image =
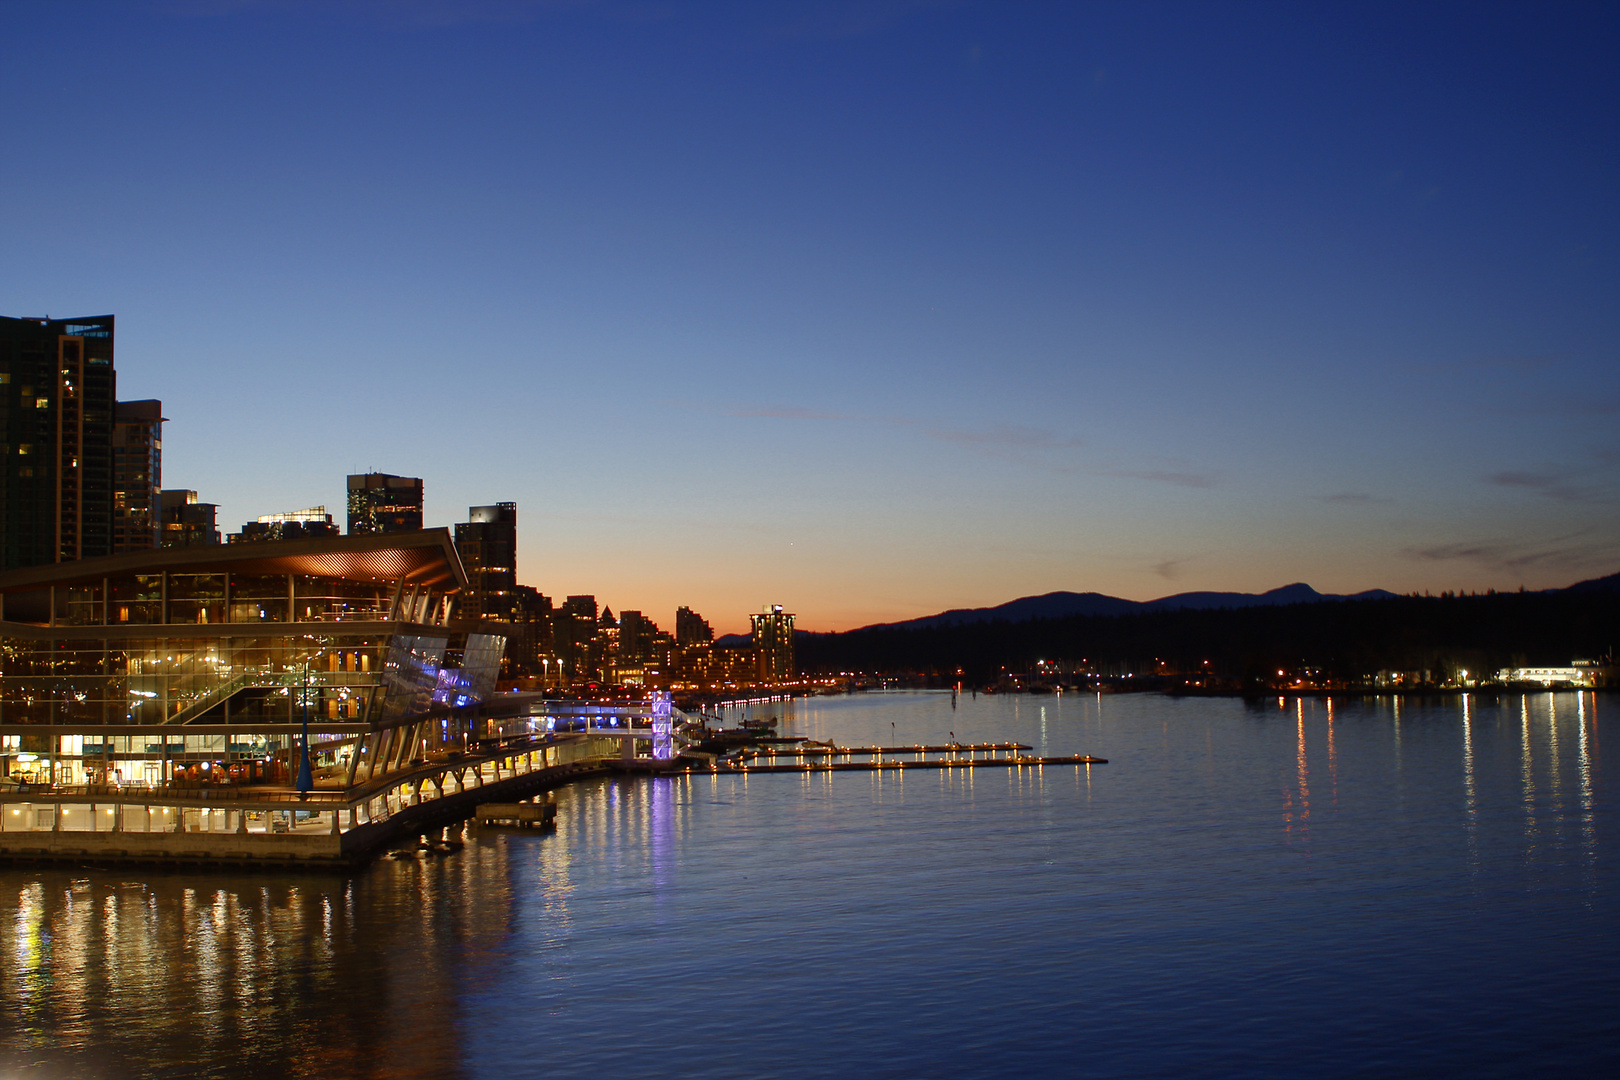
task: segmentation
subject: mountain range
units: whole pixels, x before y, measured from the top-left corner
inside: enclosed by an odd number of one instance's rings
[[[1352,594],[1322,594],[1306,583],[1295,583],[1257,594],[1233,592],[1187,592],[1142,602],[1092,592],[1080,593],[1061,591],[1019,598],[993,607],[948,610],[932,615],[891,623],[874,624],[859,630],[920,629],[970,625],[989,622],[1021,623],[1039,619],[1055,619],[1082,616],[1113,616],[1177,610],[1205,610],[1267,607],[1395,598],[1397,594],[1379,588]],[[1604,577],[1583,581],[1561,589],[1540,590],[1545,593],[1620,592],[1620,572]],[[748,634],[723,636],[716,644],[741,645],[751,640]]]
[[[880,625],[884,628],[926,628],[998,621],[1013,622],[1081,616],[1110,616],[1183,609],[1190,610],[1226,609],[1389,598],[1397,595],[1378,588],[1351,595],[1321,594],[1306,583],[1295,583],[1257,594],[1230,592],[1188,592],[1140,602],[1093,592],[1077,593],[1062,591],[1016,599],[994,607],[951,610],[915,619]]]

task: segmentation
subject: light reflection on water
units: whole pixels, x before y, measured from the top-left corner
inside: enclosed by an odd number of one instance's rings
[[[560,791],[558,833],[486,832],[449,857],[383,861],[347,876],[8,869],[0,873],[0,1074],[51,1076],[388,1076],[1257,1075],[1600,1073],[1617,1062],[1616,872],[1598,713],[1608,700],[1592,694],[1476,695],[1444,699],[1187,699],[1069,694],[1039,698],[895,694],[768,704],[752,712],[779,718],[783,732],[847,745],[1018,739],[1044,754],[1087,752],[1111,759],[1105,766],[588,781]]]

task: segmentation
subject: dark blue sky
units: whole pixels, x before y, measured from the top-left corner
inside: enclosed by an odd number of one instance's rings
[[[840,627],[1065,588],[1145,598],[1188,589],[1263,589],[1301,579],[1327,590],[1548,586],[1620,569],[1620,260],[1620,16],[1612,5],[1049,4],[261,3],[176,0],[149,4],[12,4],[2,7],[0,310],[12,315],[117,313],[121,396],[160,396],[170,419],[164,482],[222,504],[222,525],[321,502],[340,517],[344,474],[370,468],[425,477],[430,525],[461,520],[468,504],[518,501],[521,579],[555,595],[584,591],[666,621],[686,602],[733,630],[758,603],[786,602],[810,628]]]

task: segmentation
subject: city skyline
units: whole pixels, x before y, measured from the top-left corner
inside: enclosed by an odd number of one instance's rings
[[[227,527],[307,506],[345,507],[345,476],[381,472],[423,479],[423,524],[452,527],[471,506],[517,503],[517,580],[556,599],[586,593],[669,626],[682,605],[736,634],[764,604],[785,603],[805,630],[839,630],[1063,590],[1146,599],[1194,590],[1259,592],[1300,580],[1327,592],[1551,588],[1620,570],[1620,384],[1616,328],[1616,16],[1604,7],[813,5],[692,7],[661,14],[631,5],[268,3],[9,7],[0,24],[29,46],[0,75],[0,118],[20,154],[0,174],[0,195],[14,211],[0,273],[0,310],[11,316],[117,315],[119,399],[163,401],[163,487],[196,491]],[[80,147],[86,166],[60,171],[50,138]]]

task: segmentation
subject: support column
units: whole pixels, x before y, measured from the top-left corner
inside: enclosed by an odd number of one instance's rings
[[[350,752],[350,758],[345,787],[350,789],[354,786],[363,750],[367,741],[367,735],[361,735],[356,737],[354,744]]]
[[[378,736],[378,743],[372,756],[372,762],[368,774],[368,782],[374,777],[378,765],[391,749],[395,729],[384,729]],[[386,763],[382,763],[385,775],[388,770]]]
[[[423,725],[419,722],[406,729],[402,729],[403,738],[400,740],[396,766],[402,768],[414,759],[414,752],[417,746],[420,730]]]

